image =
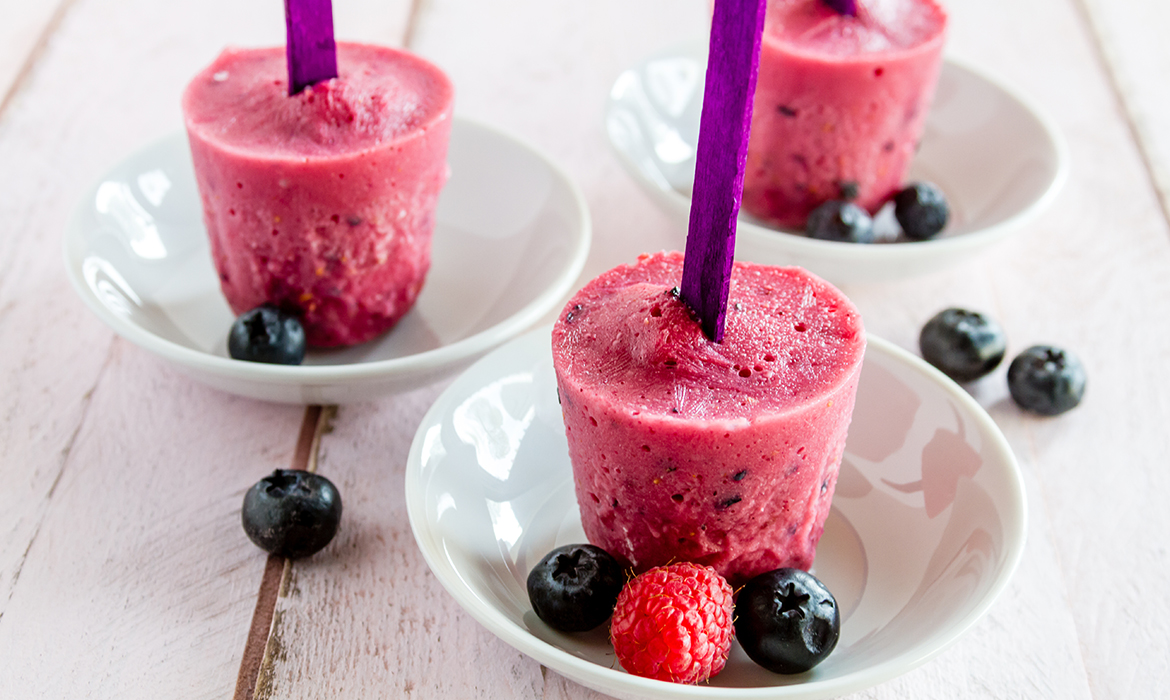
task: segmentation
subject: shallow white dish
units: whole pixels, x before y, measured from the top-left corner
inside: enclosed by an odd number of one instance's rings
[[[285,366],[236,361],[227,355],[226,338],[234,317],[222,295],[211,260],[185,134],[177,134],[150,145],[112,168],[84,197],[71,220],[64,239],[66,266],[72,283],[87,305],[118,334],[167,360],[191,377],[228,392],[265,400],[292,403],[344,403],[415,388],[455,373],[490,349],[524,331],[550,311],[567,295],[584,265],[591,238],[590,218],[584,197],[563,171],[529,146],[490,127],[455,118],[448,156],[451,174],[439,200],[430,274],[416,305],[389,333],[369,343],[342,350],[310,351],[303,366]]]
[[[966,392],[921,360],[879,339],[870,337],[845,458],[814,570],[835,594],[842,611],[842,637],[834,653],[813,671],[797,676],[774,675],[753,664],[736,644],[725,670],[704,686],[684,686],[627,675],[614,658],[605,627],[578,636],[552,631],[533,614],[524,588],[528,570],[554,546],[584,541],[552,368],[549,328],[528,332],[480,360],[454,381],[425,416],[411,447],[406,476],[407,511],[417,542],[438,580],[474,618],[510,645],[570,678],[599,691],[624,698],[829,698],[883,682],[922,664],[954,641],[982,615],[1005,586],[1023,551],[1026,519],[1022,481],[1014,457],[993,421]]]
[[[1029,223],[1054,200],[1068,174],[1068,151],[1055,125],[1020,97],[967,67],[946,60],[909,180],[929,180],[943,188],[953,212],[949,224],[939,236],[927,241],[901,241],[868,245],[816,240],[763,225],[742,211],[737,229],[736,258],[766,264],[802,266],[837,284],[891,280],[935,271],[966,260]],[[621,163],[653,200],[677,220],[684,235],[688,221],[705,72],[705,46],[685,46],[656,55],[623,72],[613,85],[606,110],[606,134]],[[897,235],[897,225],[888,206],[874,222],[886,239]]]

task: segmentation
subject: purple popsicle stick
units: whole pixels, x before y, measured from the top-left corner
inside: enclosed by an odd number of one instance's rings
[[[337,77],[336,47],[333,30],[331,0],[285,0],[285,11],[287,38],[286,51],[289,79],[289,96],[294,95],[315,83]]]
[[[741,200],[761,37],[767,0],[715,0],[708,63],[696,158],[696,168],[681,288],[682,299],[698,314],[703,332],[713,341],[720,342],[723,338],[734,250],[736,222]]]

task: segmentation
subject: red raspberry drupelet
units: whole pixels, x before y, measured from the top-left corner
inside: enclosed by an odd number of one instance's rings
[[[722,670],[728,656],[733,635],[733,592],[726,580],[710,567],[685,562],[651,569],[628,582],[619,595],[611,623],[611,640],[618,658],[625,670],[631,674],[678,683],[693,684],[704,682]]]

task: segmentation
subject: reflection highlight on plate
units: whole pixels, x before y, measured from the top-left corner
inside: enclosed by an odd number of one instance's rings
[[[162,242],[153,218],[136,200],[128,184],[124,182],[107,181],[98,186],[94,204],[96,211],[112,218],[116,224],[106,229],[116,235],[121,234],[122,241],[132,250],[134,255],[147,260],[159,260],[166,257],[167,251]],[[153,184],[156,180],[145,178],[151,193],[161,201],[157,189]],[[138,178],[141,187],[144,175]]]
[[[616,664],[605,634],[569,635],[553,631],[531,613],[525,590],[526,572],[554,546],[585,541],[577,508],[551,364],[548,328],[511,341],[457,378],[422,421],[408,460],[406,496],[412,527],[424,556],[442,584],[468,612],[506,642],[569,678],[618,697],[824,698],[840,695],[889,679],[925,661],[955,639],[983,613],[1005,585],[1022,551],[1025,520],[1022,487],[1015,461],[995,425],[967,394],[932,368],[879,339],[870,337],[850,436],[833,506],[813,569],[835,594],[843,612],[841,641],[832,655],[812,672],[792,677],[775,676],[752,663],[736,645],[726,669],[699,690],[629,676]],[[888,395],[900,406],[889,411]]]
[[[521,442],[536,413],[532,406],[525,407],[520,415],[512,415],[505,404],[503,394],[511,386],[532,384],[532,374],[528,372],[505,377],[482,388],[457,407],[454,412],[453,423],[457,435],[467,444],[474,447],[479,467],[501,481],[508,481]]]

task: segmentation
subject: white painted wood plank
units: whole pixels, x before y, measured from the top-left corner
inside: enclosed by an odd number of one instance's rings
[[[115,341],[86,415],[46,504],[0,622],[0,698],[225,698],[232,694],[266,556],[246,539],[238,519],[244,491],[266,472],[290,465],[303,410],[298,407],[272,406],[226,396],[185,379],[126,342]]]
[[[0,17],[4,18],[0,25],[0,102],[16,86],[22,73],[40,42],[51,30],[52,21],[66,0],[0,0]]]
[[[5,221],[0,238],[0,446],[0,622],[0,697],[158,697],[221,697],[233,687],[264,560],[239,536],[238,505],[244,487],[271,469],[287,466],[300,426],[302,409],[245,402],[200,387],[114,335],[88,313],[67,283],[61,260],[61,238],[69,213],[84,189],[107,167],[154,138],[181,128],[178,100],[183,84],[226,44],[259,45],[283,42],[283,18],[280,3],[216,1],[196,4],[76,0],[0,117],[0,213]],[[394,43],[405,25],[409,2],[337,1],[338,37]]]
[[[1128,0],[1124,2],[1109,2],[1102,0],[1080,0],[1119,95],[1126,109],[1136,136],[1144,151],[1147,163],[1160,194],[1164,211],[1170,212],[1170,92],[1164,87],[1170,71],[1170,51],[1166,51],[1166,38],[1170,30],[1170,4],[1156,0]]]

